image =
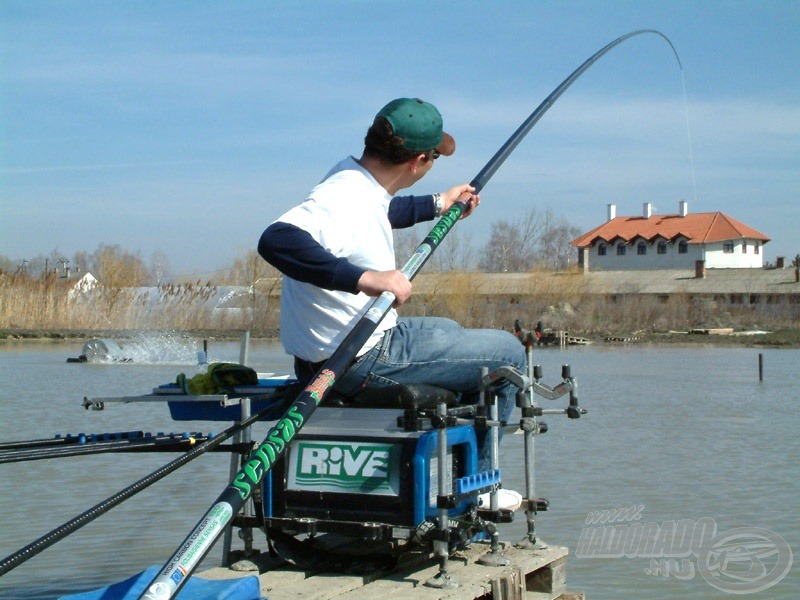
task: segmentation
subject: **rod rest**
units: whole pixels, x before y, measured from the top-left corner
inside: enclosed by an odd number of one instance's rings
[[[414,410],[432,408],[443,402],[449,407],[457,405],[457,398],[455,392],[428,384],[397,384],[383,387],[364,389],[351,396],[344,396],[333,390],[328,395],[320,406],[337,407],[372,408]]]

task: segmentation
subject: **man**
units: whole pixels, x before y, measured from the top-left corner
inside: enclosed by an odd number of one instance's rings
[[[281,340],[287,352],[295,357],[295,372],[300,379],[310,379],[336,349],[363,313],[373,297],[390,290],[400,306],[409,298],[413,286],[396,266],[392,230],[431,220],[459,200],[467,205],[464,216],[468,216],[479,204],[479,197],[468,184],[457,185],[442,193],[425,196],[396,196],[397,192],[414,184],[432,169],[437,158],[454,154],[455,140],[443,131],[441,113],[431,104],[418,99],[399,98],[380,109],[367,133],[362,158],[348,157],[335,166],[301,204],[286,212],[263,232],[258,247],[260,255],[284,274],[280,316]],[[525,351],[513,334],[498,330],[463,329],[452,320],[440,318],[400,318],[392,308],[358,354],[356,361],[333,387],[345,396],[365,387],[425,383],[462,393],[463,401],[475,401],[479,388],[481,367],[513,365],[525,372]],[[498,387],[500,419],[508,420],[513,409],[515,389],[506,383]]]

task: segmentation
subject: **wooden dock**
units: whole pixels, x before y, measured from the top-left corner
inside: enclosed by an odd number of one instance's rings
[[[271,600],[370,600],[389,597],[393,600],[436,600],[440,599],[463,600],[485,599],[498,600],[583,600],[583,594],[566,591],[566,570],[567,548],[555,546],[534,550],[520,549],[506,543],[502,546],[502,554],[509,562],[508,566],[483,566],[476,561],[490,551],[489,543],[477,542],[450,557],[447,568],[449,577],[457,583],[457,587],[443,589],[426,586],[425,582],[435,577],[439,571],[439,565],[432,555],[410,553],[393,572],[362,575],[310,572],[269,558],[265,553],[243,563],[251,563],[258,571],[262,596]],[[230,578],[256,573],[217,567],[202,572],[197,576],[212,579]]]

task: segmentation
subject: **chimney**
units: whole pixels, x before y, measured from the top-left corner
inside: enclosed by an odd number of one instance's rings
[[[647,202],[643,204],[643,217],[644,219],[648,219],[651,217],[652,213],[652,207],[651,203]]]
[[[609,204],[607,205],[608,213],[608,221],[610,221],[616,218],[616,205],[614,204]]]
[[[683,217],[687,216],[688,212],[688,202],[684,200],[680,200],[682,201],[679,201],[679,213],[681,217]]]
[[[695,278],[701,279],[705,279],[706,275],[705,260],[695,260]]]
[[[779,269],[784,269],[785,267],[785,257],[781,256],[777,256],[779,257],[776,257],[776,268]]]

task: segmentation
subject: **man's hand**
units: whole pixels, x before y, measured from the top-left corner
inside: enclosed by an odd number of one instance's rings
[[[457,200],[467,205],[462,215],[461,219],[470,216],[473,211],[480,203],[480,199],[478,194],[474,194],[475,188],[467,184],[462,184],[451,188],[441,194],[443,201],[443,212],[446,212]]]
[[[399,306],[406,302],[411,295],[412,287],[411,283],[403,272],[399,270],[393,270],[391,271],[365,271],[359,279],[357,285],[358,291],[362,292],[369,296],[375,297],[386,291],[391,292],[396,298],[394,305]]]

